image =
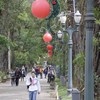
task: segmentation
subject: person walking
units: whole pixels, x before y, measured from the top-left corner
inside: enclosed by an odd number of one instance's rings
[[[41,90],[40,81],[39,83],[38,77],[37,79],[34,72],[31,72],[31,76],[27,78],[26,83],[27,86],[29,91],[29,100],[36,100],[37,94],[37,93],[40,94]]]
[[[42,80],[43,76],[43,68],[41,66],[39,70],[40,74],[40,77]]]
[[[25,70],[23,68],[21,71],[21,81],[24,81],[25,74]]]
[[[15,71],[14,70],[10,70],[12,71],[8,74],[10,74],[11,82],[11,86],[13,86],[15,82]]]
[[[35,68],[36,76],[37,78],[39,74],[39,67],[37,67]]]
[[[15,82],[17,87],[19,85],[19,81],[21,74],[21,73],[18,67],[16,67],[15,74]]]
[[[48,73],[48,69],[46,67],[43,72],[45,76],[46,79]]]

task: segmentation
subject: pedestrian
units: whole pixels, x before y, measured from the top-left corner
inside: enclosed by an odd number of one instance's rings
[[[15,71],[13,70],[12,69],[10,73],[11,81],[11,85],[12,87],[15,83]]]
[[[45,79],[48,73],[48,69],[46,67],[43,72],[45,76]]]
[[[27,75],[28,71],[28,67],[26,65],[25,67],[25,77]]]
[[[32,67],[32,72],[36,73],[35,72],[35,68],[33,67]]]
[[[41,80],[43,77],[43,68],[41,66],[39,70],[40,76]]]
[[[48,81],[47,82],[49,83],[54,81],[55,80],[55,76],[53,72],[49,72],[48,75]]]
[[[25,70],[22,69],[21,72],[21,81],[24,81],[25,74]]]
[[[25,70],[25,68],[23,64],[22,69],[24,72]]]
[[[35,68],[36,76],[37,78],[39,74],[39,67],[37,67]]]
[[[15,82],[17,87],[19,85],[19,81],[21,74],[21,72],[18,67],[17,67],[15,71]]]
[[[34,72],[31,72],[31,75],[28,79],[27,77],[26,84],[27,85],[29,92],[29,100],[36,100],[37,94],[37,93],[40,94],[41,88],[40,83],[38,79],[38,77],[37,79]]]

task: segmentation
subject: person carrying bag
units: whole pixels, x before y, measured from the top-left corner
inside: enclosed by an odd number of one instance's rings
[[[26,80],[26,84],[29,92],[29,100],[36,100],[37,94],[37,93],[40,94],[41,90],[40,81],[39,83],[38,77],[37,79],[34,72],[31,72],[31,76]]]

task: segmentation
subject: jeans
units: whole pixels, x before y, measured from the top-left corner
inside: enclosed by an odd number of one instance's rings
[[[37,92],[38,91],[29,91],[29,100],[36,100]]]

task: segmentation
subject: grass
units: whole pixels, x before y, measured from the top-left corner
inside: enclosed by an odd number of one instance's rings
[[[62,100],[71,100],[71,96],[67,96],[67,87],[62,85],[60,81],[61,80],[57,78],[56,81],[56,82],[58,86],[58,90],[59,98],[61,95]]]

